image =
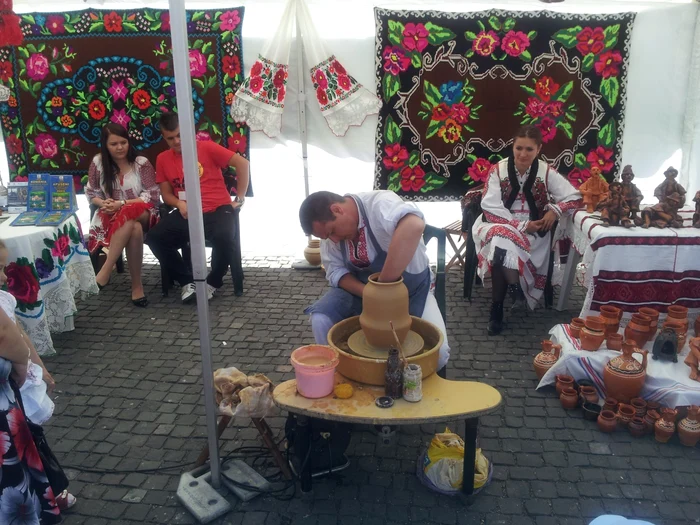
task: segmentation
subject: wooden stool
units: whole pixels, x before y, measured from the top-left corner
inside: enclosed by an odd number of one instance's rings
[[[462,220],[460,219],[442,228],[446,233],[447,239],[454,251],[454,255],[446,265],[445,267],[445,271],[449,271],[453,267],[457,267],[463,270],[465,262],[464,257],[466,250],[466,242],[462,237]],[[453,236],[457,236],[457,243],[454,242]]]

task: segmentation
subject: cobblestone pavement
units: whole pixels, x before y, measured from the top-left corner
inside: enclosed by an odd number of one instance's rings
[[[424,488],[414,476],[416,458],[438,427],[400,428],[393,446],[382,446],[370,428],[357,428],[348,451],[352,466],[329,479],[316,480],[313,494],[283,502],[268,496],[242,503],[230,495],[234,511],[213,523],[254,525],[301,524],[388,525],[402,523],[583,525],[602,513],[618,513],[666,525],[700,523],[700,450],[681,447],[676,436],[664,446],[649,437],[634,439],[625,431],[606,436],[577,412],[564,412],[552,389],[536,391],[532,359],[551,325],[570,319],[582,303],[581,289],[574,292],[569,313],[542,310],[511,316],[504,337],[487,338],[488,293],[478,288],[471,304],[461,298],[461,273],[451,272],[448,282],[448,333],[452,349],[448,378],[481,380],[498,388],[505,397],[501,412],[480,419],[481,447],[495,466],[493,483],[470,501],[438,495]],[[64,522],[69,525],[88,524],[195,523],[174,496],[181,469],[135,472],[194,462],[205,441],[196,307],[180,305],[178,289],[163,299],[158,292],[159,267],[146,265],[144,272],[151,305],[145,310],[134,308],[129,302],[128,274],[113,275],[112,283],[99,295],[80,302],[75,331],[54,336],[58,355],[46,360],[57,381],[56,413],[48,427],[48,440],[71,476],[71,490],[80,502]],[[245,296],[234,297],[230,280],[210,304],[215,367],[235,365],[244,370],[262,372],[277,382],[293,377],[288,360],[292,349],[313,340],[302,308],[324,292],[325,282],[320,272],[292,271],[285,260],[248,260]],[[239,446],[261,446],[256,428],[242,421],[224,432],[223,455]],[[281,436],[284,414],[268,420],[275,433]]]

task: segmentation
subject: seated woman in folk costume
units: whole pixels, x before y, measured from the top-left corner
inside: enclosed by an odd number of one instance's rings
[[[88,240],[88,250],[92,253],[103,247],[108,247],[109,251],[105,263],[96,275],[97,284],[101,289],[108,284],[112,270],[123,249],[126,249],[131,280],[132,301],[135,306],[144,307],[148,304],[143,288],[141,277],[144,235],[157,221],[157,208],[160,195],[154,168],[147,158],[137,155],[130,141],[127,130],[119,124],[109,123],[103,128],[101,136],[101,152],[94,157],[89,169],[86,194],[91,204],[99,208],[92,218]]]
[[[483,213],[474,223],[472,233],[478,255],[478,274],[483,279],[490,271],[492,278],[492,303],[488,328],[489,335],[497,335],[502,331],[503,311],[503,302],[507,293],[514,299],[514,306],[526,302],[533,310],[543,293],[547,275],[553,224],[563,215],[581,207],[581,195],[566,179],[538,157],[542,143],[542,136],[539,128],[529,125],[521,127],[514,136],[513,155],[501,161],[492,169],[487,180],[481,203]]]

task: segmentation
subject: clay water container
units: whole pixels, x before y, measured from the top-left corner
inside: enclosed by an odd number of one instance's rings
[[[533,361],[533,365],[538,378],[541,379],[547,371],[556,363],[560,356],[561,349],[562,349],[561,345],[554,345],[551,340],[544,340],[542,343],[542,351],[536,355]]]
[[[637,416],[642,417],[646,414],[647,408],[647,404],[645,400],[641,398],[634,398],[630,400],[630,405],[634,407]]]
[[[600,308],[600,316],[605,323],[605,332],[606,336],[612,333],[617,333],[619,329],[620,319],[621,321],[622,311],[618,308],[613,306],[607,305],[602,305]]]
[[[556,390],[558,395],[561,395],[562,391],[566,388],[574,388],[574,377],[567,375],[556,375]]]
[[[560,396],[560,401],[563,408],[569,410],[577,408],[579,399],[578,397],[578,393],[575,389],[571,388],[564,388]]]
[[[686,333],[688,328],[689,323],[688,316],[688,308],[682,306],[676,305],[672,305],[668,307],[667,314],[667,320],[673,320],[677,322],[680,322],[684,325]]]
[[[688,416],[678,423],[678,428],[679,438],[682,444],[686,446],[693,447],[697,444],[700,439],[700,407],[692,404],[688,409]]]
[[[633,437],[639,437],[643,436],[646,432],[646,425],[644,421],[641,417],[634,416],[629,423],[628,426],[630,433]]]
[[[627,404],[621,403],[618,408],[617,418],[619,423],[624,426],[627,426],[635,415],[635,411],[632,406]]]
[[[313,239],[309,240],[308,244],[305,248],[303,253],[305,258],[309,264],[315,266],[319,266],[321,263],[320,244],[320,240]]]
[[[645,413],[644,419],[646,427],[646,433],[648,434],[654,432],[655,425],[656,421],[660,419],[661,417],[660,413],[653,409],[651,410],[647,410],[646,415]]]
[[[597,422],[599,429],[603,432],[609,433],[615,431],[617,426],[617,420],[616,415],[614,412],[607,410],[603,410],[598,417]]]
[[[638,397],[646,378],[647,357],[648,351],[637,349],[633,341],[625,341],[622,346],[622,355],[613,358],[605,365],[603,376],[605,386],[608,395],[623,403],[628,403],[633,398]],[[632,355],[637,352],[643,356],[642,362],[637,361]]]
[[[626,340],[633,340],[638,348],[643,348],[648,340],[650,331],[651,319],[650,317],[637,313],[632,315],[632,317],[624,332],[624,336]]]
[[[411,327],[412,322],[409,312],[409,298],[408,291],[401,277],[398,281],[386,283],[378,281],[379,273],[375,273],[370,276],[368,281],[364,288],[362,302],[362,313],[359,318],[360,325],[369,344],[379,348],[388,348],[395,345],[395,340],[390,325],[392,321],[400,342],[404,341]]]
[[[643,307],[637,312],[648,317],[651,319],[650,328],[650,341],[654,338],[657,332],[658,328],[659,315],[660,315],[658,310],[648,307]]]
[[[610,397],[606,397],[604,401],[604,404],[603,409],[606,410],[616,413],[619,402],[614,398]]]
[[[582,398],[583,398],[585,402],[593,404],[597,404],[599,400],[599,397],[594,387],[587,386],[580,386],[580,394]]]
[[[581,330],[585,325],[585,321],[581,318],[573,318],[569,326],[570,332],[572,337],[577,339],[580,338],[580,334]]]
[[[662,411],[661,418],[655,422],[655,439],[662,443],[668,442],[672,436],[675,430],[675,420],[677,412],[675,409],[665,408]]]
[[[609,350],[620,351],[622,346],[622,343],[624,339],[623,335],[616,332],[608,335],[606,341],[606,345]]]
[[[581,349],[589,351],[597,351],[605,339],[605,322],[601,317],[593,316],[586,317],[585,327],[581,329],[580,339],[581,343]]]

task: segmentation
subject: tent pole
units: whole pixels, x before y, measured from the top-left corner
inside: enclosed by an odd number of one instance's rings
[[[304,52],[302,36],[299,21],[297,16],[295,20],[296,28],[296,44],[298,87],[298,110],[299,128],[302,156],[304,177],[305,197],[308,197],[310,193],[309,186],[308,163],[307,138],[305,103],[306,99],[305,86]],[[308,236],[309,241],[312,236]],[[298,0],[289,0],[293,2]]]
[[[168,0],[171,17],[171,34],[173,54],[173,62],[177,89],[176,93],[182,149],[182,155],[187,198],[188,218],[194,282],[196,286],[197,307],[200,341],[208,442],[210,454],[211,485],[217,489],[221,484],[219,452],[216,421],[217,417],[214,393],[209,316],[206,285],[206,260],[201,198],[193,111],[185,5],[183,0]]]

